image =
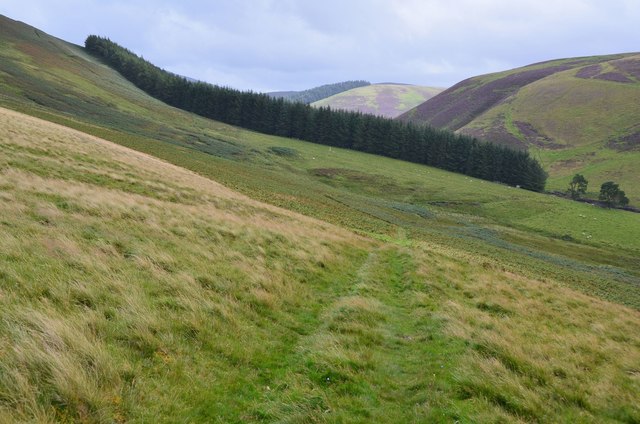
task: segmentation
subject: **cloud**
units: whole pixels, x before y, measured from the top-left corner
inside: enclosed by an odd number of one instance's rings
[[[373,81],[392,81],[447,86],[471,76],[555,58],[612,53],[637,50],[640,40],[636,27],[640,17],[640,2],[633,0],[566,0],[559,2],[524,0],[326,0],[319,2],[300,0],[219,0],[212,2],[193,0],[176,1],[160,0],[99,1],[60,0],[55,2],[40,0],[0,0],[0,13],[25,21],[59,37],[80,44],[90,32],[107,36],[169,70],[216,83],[254,90],[299,89],[349,79],[367,79]]]

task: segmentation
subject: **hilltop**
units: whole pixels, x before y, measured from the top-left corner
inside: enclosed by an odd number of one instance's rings
[[[337,83],[327,84],[301,91],[284,91],[267,93],[270,97],[281,98],[291,101],[309,104],[354,88],[371,85],[368,81],[357,80],[359,81],[346,81]]]
[[[147,95],[83,49],[0,16],[0,105],[50,122],[0,109],[0,396],[0,422],[492,422],[634,422],[640,420],[640,337],[636,330],[640,325],[640,215],[598,208],[390,158],[249,131],[178,110]]]
[[[475,77],[461,82],[403,115],[398,119],[431,125],[518,148],[528,149],[541,160],[550,175],[549,189],[564,190],[574,173],[583,173],[593,185],[589,191],[597,192],[600,183],[609,180],[617,181],[625,188],[633,204],[640,202],[640,189],[636,182],[640,180],[640,171],[636,165],[640,159],[640,102],[640,53],[610,55],[554,60],[507,71]]]
[[[394,118],[426,101],[444,90],[440,88],[394,83],[380,83],[351,89],[315,102],[311,104],[317,107],[328,106],[334,109],[353,111]]]

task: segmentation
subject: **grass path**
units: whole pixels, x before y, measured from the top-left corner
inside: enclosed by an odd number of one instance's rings
[[[194,173],[78,132],[0,109],[0,373],[0,422],[406,422],[637,422],[639,418],[640,313],[569,289],[551,276],[537,275],[529,260],[519,269],[508,266],[508,260],[469,252],[469,240],[436,238],[428,242],[401,228],[383,241],[374,241],[335,226],[250,199]]]
[[[292,360],[293,366],[287,373],[288,384],[272,388],[276,394],[257,408],[259,416],[270,422],[450,422],[456,419],[450,408],[451,386],[451,371],[462,348],[462,344],[444,335],[441,324],[432,314],[439,301],[429,296],[424,297],[425,289],[415,274],[414,260],[409,252],[395,246],[386,246],[371,252],[358,271],[351,285],[345,287],[321,313],[317,328],[311,333],[301,339]],[[418,291],[424,295],[415,296]]]

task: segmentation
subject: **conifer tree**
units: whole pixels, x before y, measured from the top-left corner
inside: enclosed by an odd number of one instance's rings
[[[102,59],[134,84],[151,95],[173,106],[222,122],[269,134],[291,137],[328,145],[348,148],[424,164],[489,180],[520,186],[530,190],[543,191],[547,176],[541,166],[525,152],[520,152],[442,130],[395,121],[386,118],[354,112],[336,111],[323,107],[316,109],[304,104],[271,98],[264,94],[245,92],[200,82],[192,82],[183,77],[164,71],[108,39],[90,35],[85,42],[86,50]]]

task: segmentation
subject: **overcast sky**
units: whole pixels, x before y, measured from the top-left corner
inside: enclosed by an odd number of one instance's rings
[[[344,80],[362,79],[374,82],[397,82],[446,87],[471,76],[508,69],[550,59],[589,55],[640,51],[640,0],[256,0],[125,0],[0,0],[0,14],[28,23],[67,41],[82,45],[89,34],[106,36],[170,71],[218,84],[257,91],[296,90]]]

